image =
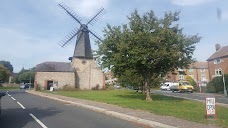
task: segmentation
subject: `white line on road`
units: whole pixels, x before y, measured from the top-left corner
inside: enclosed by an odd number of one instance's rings
[[[36,122],[40,124],[43,128],[49,128],[46,126],[38,119],[31,113],[30,112],[30,116],[32,116],[34,118]]]
[[[15,98],[11,97],[13,100],[17,100]]]
[[[10,96],[7,90],[6,94],[10,97],[11,95]]]
[[[21,107],[22,109],[26,109],[25,108],[21,103],[17,102]]]

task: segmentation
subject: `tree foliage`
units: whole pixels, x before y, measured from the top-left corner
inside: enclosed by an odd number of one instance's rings
[[[30,83],[30,80],[32,84],[34,82],[35,72],[35,68],[32,68],[28,70],[26,70],[23,68],[17,75],[14,79],[13,81],[17,83]]]
[[[9,70],[6,68],[1,64],[0,65],[0,83],[3,83],[8,81],[10,74]]]
[[[1,64],[11,72],[13,72],[13,67],[9,61],[6,61],[2,60],[1,62],[0,60],[0,64]]]
[[[179,20],[179,12],[166,12],[163,18],[157,18],[152,10],[140,16],[136,9],[128,18],[129,22],[120,26],[114,26],[108,25],[104,30],[104,39],[102,42],[98,42],[98,49],[97,53],[99,57],[98,60],[103,68],[108,68],[113,72],[115,77],[120,78],[126,76],[127,72],[131,74],[137,74],[135,75],[130,75],[128,79],[131,80],[135,80],[136,75],[142,81],[146,90],[146,100],[151,100],[150,93],[150,87],[158,85],[162,77],[169,71],[173,71],[178,67],[185,67],[192,62],[192,55],[195,48],[194,44],[200,41],[200,37],[196,35],[190,36],[184,35],[182,32],[182,28],[180,28],[178,24],[173,24]]]

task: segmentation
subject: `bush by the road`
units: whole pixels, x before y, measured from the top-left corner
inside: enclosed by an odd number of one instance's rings
[[[210,92],[219,93],[224,91],[224,85],[222,76],[219,76],[214,78],[213,77],[212,81],[209,82],[207,86],[207,92]],[[226,89],[228,89],[228,74],[225,74],[224,79],[225,77]]]

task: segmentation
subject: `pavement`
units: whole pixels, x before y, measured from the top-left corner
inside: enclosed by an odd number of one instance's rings
[[[219,127],[212,124],[208,125],[189,121],[169,116],[164,116],[158,115],[141,110],[136,110],[120,107],[116,105],[114,105],[98,102],[85,100],[74,98],[63,96],[48,93],[44,93],[31,90],[27,90],[26,92],[43,97],[51,99],[62,102],[66,104],[76,105],[77,106],[83,108],[88,109],[105,114],[107,115],[116,117],[125,120],[142,125],[143,127],[162,128],[215,128]]]

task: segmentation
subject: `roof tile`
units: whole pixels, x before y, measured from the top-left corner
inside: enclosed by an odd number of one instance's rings
[[[210,61],[214,59],[219,58],[228,57],[228,46],[225,46],[223,47],[219,50],[217,51],[208,58],[207,61]]]

